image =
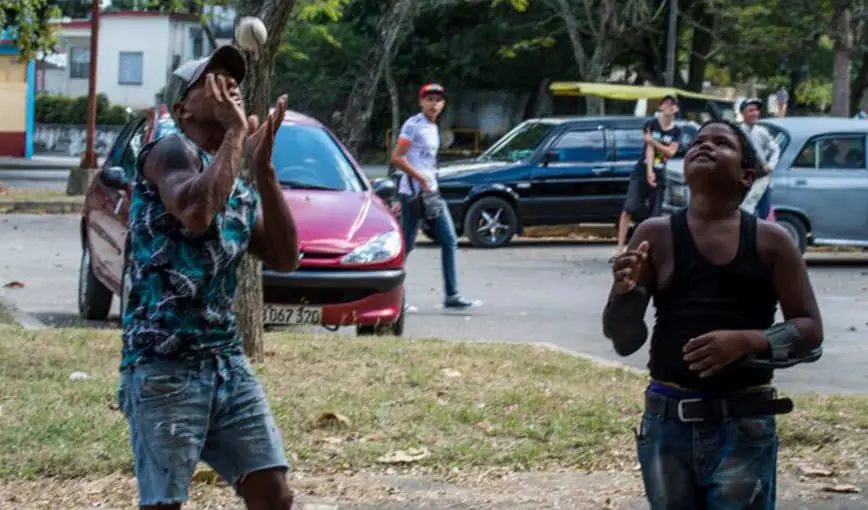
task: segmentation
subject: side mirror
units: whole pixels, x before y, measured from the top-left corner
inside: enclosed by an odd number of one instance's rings
[[[560,152],[556,150],[550,150],[545,153],[542,160],[543,166],[553,162],[560,162]]]
[[[374,193],[386,202],[393,200],[396,194],[397,190],[395,183],[392,179],[380,177],[374,180],[372,184]]]
[[[101,183],[110,188],[121,190],[126,190],[128,183],[125,170],[122,167],[114,166],[101,170],[99,173],[99,178]]]

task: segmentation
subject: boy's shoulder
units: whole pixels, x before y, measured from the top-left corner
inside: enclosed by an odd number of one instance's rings
[[[649,218],[643,221],[637,226],[633,237],[638,241],[648,241],[652,247],[657,246],[668,245],[671,238],[671,221],[672,215],[668,216],[658,216]]]
[[[775,243],[783,243],[785,242],[792,243],[792,240],[789,234],[784,228],[773,221],[766,220],[757,218],[757,239]]]
[[[802,255],[798,253],[798,249],[787,231],[782,227],[774,222],[761,219],[756,219],[756,246],[761,258],[769,262],[782,258],[786,259],[796,255],[800,260]]]

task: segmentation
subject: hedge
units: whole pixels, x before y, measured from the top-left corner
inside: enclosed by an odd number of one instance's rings
[[[52,124],[83,125],[87,123],[87,108],[88,96],[72,97],[44,94],[38,94],[35,101],[35,119],[37,123]],[[104,94],[97,94],[97,125],[124,125],[132,118],[125,107],[118,105],[111,105]]]

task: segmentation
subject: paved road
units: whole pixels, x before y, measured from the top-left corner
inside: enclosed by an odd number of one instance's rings
[[[27,169],[5,170],[0,170],[0,181],[4,182],[13,188],[26,189],[39,189],[53,191],[65,191],[69,170],[52,169],[48,169],[31,170]]]
[[[0,167],[0,180],[12,187],[23,189],[42,189],[54,191],[65,191],[69,170],[49,167],[28,169],[20,168],[13,169]],[[363,170],[370,179],[387,175],[386,167],[382,165],[362,165]]]
[[[488,251],[462,248],[459,259],[462,290],[469,296],[485,300],[485,306],[471,314],[446,313],[441,307],[442,289],[439,274],[439,254],[436,248],[424,245],[412,255],[408,264],[408,293],[410,301],[420,309],[408,318],[407,333],[411,337],[546,343],[611,360],[620,360],[600,333],[600,313],[609,282],[607,259],[612,246],[556,243],[539,244],[525,243],[514,247]],[[24,311],[52,324],[75,324],[77,278],[80,255],[78,218],[74,216],[0,216],[0,284],[17,279],[26,285],[23,289],[0,289],[0,295],[14,302]],[[811,275],[824,315],[826,338],[826,355],[819,363],[782,372],[778,377],[782,387],[797,391],[868,393],[868,351],[864,344],[868,322],[868,257],[859,256],[844,263],[834,257],[811,261]],[[637,354],[622,361],[643,368],[647,356]]]

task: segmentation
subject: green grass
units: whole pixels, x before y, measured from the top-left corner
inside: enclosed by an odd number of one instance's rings
[[[400,340],[392,338],[355,339],[346,337],[267,334],[268,358],[259,370],[295,468],[309,473],[324,474],[380,468],[377,459],[388,452],[424,447],[432,453],[411,469],[441,471],[479,467],[503,467],[516,470],[575,469],[631,469],[636,463],[630,426],[639,419],[644,378],[628,371],[600,367],[568,354],[526,346]],[[49,476],[70,478],[131,471],[127,424],[115,405],[119,340],[118,331],[79,329],[28,331],[16,327],[0,326],[0,475],[0,479],[30,479]],[[868,447],[868,397],[798,397],[799,411],[781,419],[784,458],[828,462],[840,469],[852,468]],[[347,416],[349,424],[320,424],[316,418],[327,411]],[[71,382],[68,376],[75,371],[86,371],[92,379]]]
[[[2,303],[0,303],[0,325],[10,325],[15,324],[15,320],[9,310],[6,309]]]

